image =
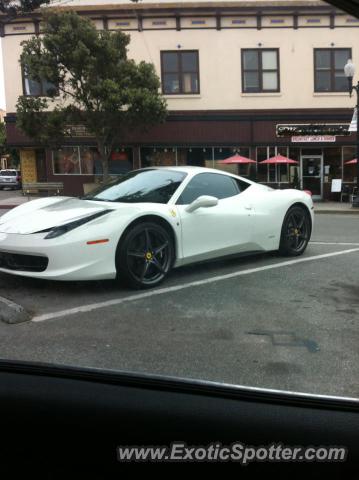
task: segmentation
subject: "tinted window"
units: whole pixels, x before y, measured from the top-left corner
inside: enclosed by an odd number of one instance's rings
[[[202,195],[208,195],[213,196],[219,199],[227,198],[239,194],[241,190],[235,179],[229,176],[221,174],[203,173],[196,176],[190,181],[177,202],[179,204],[190,204],[197,198]]]
[[[182,52],[163,51],[161,52],[162,66],[162,83],[163,93],[168,94],[192,94],[199,93],[199,70],[198,51],[180,51]]]
[[[15,171],[11,170],[2,170],[0,173],[1,176],[15,176],[19,174]]]
[[[88,195],[82,198],[88,200],[97,200],[118,202],[131,203],[142,203],[146,202],[155,203],[167,203],[171,198],[185,177],[186,173],[163,169],[151,169],[147,170],[141,170],[133,171],[100,188]]]
[[[242,88],[244,92],[254,92],[279,91],[279,51],[276,49],[271,50],[253,49],[242,49],[242,78],[243,86]]]
[[[344,73],[344,66],[348,60],[352,56],[351,49],[314,49],[314,56],[315,80],[315,91],[321,92],[332,91],[341,91],[346,92],[348,88],[348,83]]]

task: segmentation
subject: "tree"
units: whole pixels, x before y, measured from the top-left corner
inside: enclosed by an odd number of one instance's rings
[[[136,128],[143,128],[164,121],[166,114],[166,103],[159,91],[160,82],[153,65],[142,61],[138,64],[127,58],[127,47],[131,38],[122,32],[97,31],[92,22],[72,12],[52,14],[45,17],[44,34],[21,43],[23,47],[20,62],[28,77],[37,82],[45,82],[47,97],[20,96],[17,103],[17,126],[27,135],[41,144],[54,148],[62,144],[69,133],[69,125],[82,125],[90,135],[95,138],[102,163],[104,181],[108,176],[108,160],[114,145],[121,142],[126,134]]]

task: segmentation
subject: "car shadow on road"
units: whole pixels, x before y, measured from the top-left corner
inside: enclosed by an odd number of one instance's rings
[[[118,280],[80,281],[65,281],[47,280],[25,277],[4,273],[0,273],[0,295],[20,298],[21,292],[25,295],[34,295],[40,297],[62,294],[68,295],[69,297],[82,295],[87,296],[96,295],[96,299],[102,296],[106,296],[123,292],[131,292],[132,290]],[[195,280],[213,275],[224,274],[234,270],[248,266],[254,267],[261,261],[275,257],[276,255],[272,253],[259,253],[261,254],[249,255],[233,256],[189,265],[174,269],[170,274],[167,280],[161,284],[161,287],[168,285]]]

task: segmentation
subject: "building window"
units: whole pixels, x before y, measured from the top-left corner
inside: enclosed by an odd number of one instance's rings
[[[163,93],[171,95],[176,94],[197,94],[200,92],[199,83],[199,64],[198,51],[162,51],[161,54],[162,89]]]
[[[279,49],[242,49],[242,90],[244,93],[259,92],[280,92],[279,69]]]
[[[102,165],[100,156],[96,147],[90,146],[83,146],[65,147],[65,146],[53,152],[53,173],[56,175],[102,175]],[[109,175],[118,175],[126,173],[133,168],[133,153],[132,148],[116,147],[112,150],[109,160]]]
[[[351,49],[314,49],[314,58],[315,92],[347,92],[348,88],[348,83],[344,73],[344,67],[350,57],[351,59]]]
[[[48,96],[53,93],[59,91],[54,84],[45,80],[38,81],[30,78],[27,73],[26,67],[22,67],[23,91],[24,96]]]

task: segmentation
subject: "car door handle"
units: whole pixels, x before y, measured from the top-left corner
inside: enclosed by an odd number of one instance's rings
[[[252,205],[248,204],[245,204],[244,207],[246,210],[252,210]]]

